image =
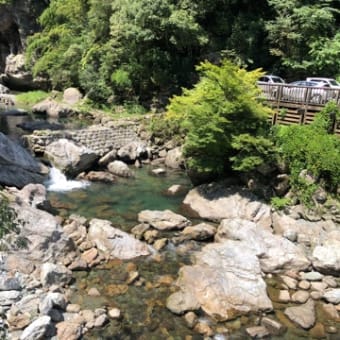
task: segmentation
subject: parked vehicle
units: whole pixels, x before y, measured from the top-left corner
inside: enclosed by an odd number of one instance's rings
[[[281,84],[285,83],[284,79],[281,78],[281,77],[274,75],[265,75],[261,77],[260,77],[257,83],[260,84],[270,84],[281,83]]]
[[[257,82],[258,86],[262,89],[264,96],[267,99],[275,99],[277,95],[278,91],[278,86],[274,86],[272,85],[279,84],[285,84],[285,83],[284,79],[278,76],[274,75],[265,75],[261,77],[260,77],[258,81]]]
[[[329,91],[330,86],[323,82],[309,81],[303,80],[301,81],[297,81],[290,83],[283,87],[282,94],[282,100],[290,100],[300,102],[304,102],[306,101],[311,103],[318,104],[324,103],[331,99],[334,91]]]
[[[340,89],[340,85],[336,80],[332,78],[314,77],[309,77],[305,79],[307,80],[305,81],[312,81],[321,83],[330,85],[328,86],[332,88]]]

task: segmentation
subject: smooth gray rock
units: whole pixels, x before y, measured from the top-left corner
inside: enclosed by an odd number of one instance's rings
[[[62,138],[47,145],[45,149],[44,156],[48,158],[54,166],[60,170],[67,175],[74,177],[82,172],[87,170],[91,168],[97,159],[98,155],[90,149],[84,146],[78,146],[73,142],[69,140]]]
[[[316,320],[315,309],[315,304],[313,300],[309,299],[305,304],[295,307],[289,307],[285,309],[284,314],[292,321],[298,325],[305,329],[309,329],[314,325]]]
[[[222,241],[226,239],[241,240],[243,241],[245,247],[254,250],[259,258],[261,268],[264,272],[269,273],[284,269],[303,270],[309,267],[310,262],[302,249],[282,236],[272,234],[270,231],[253,222],[242,219],[223,219],[219,226],[215,238],[218,241]]]
[[[74,112],[74,110],[68,105],[59,102],[51,98],[47,98],[33,106],[32,111],[35,113],[42,114],[46,114],[48,117],[53,118],[59,118],[66,117]]]
[[[136,160],[139,159],[147,158],[148,154],[147,148],[144,142],[134,141],[125,145],[119,149],[117,154],[118,156],[123,162],[132,163]]]
[[[13,186],[21,188],[30,183],[42,183],[46,178],[46,169],[42,164],[35,160],[31,154],[25,149],[8,138],[4,134],[0,132],[0,184],[8,186]]]
[[[177,169],[184,169],[184,159],[181,148],[179,147],[173,149],[168,151],[165,158],[165,165],[170,168]]]
[[[23,289],[22,288],[21,284],[18,278],[16,277],[9,276],[7,273],[4,272],[0,274],[0,291],[19,290]]]
[[[323,295],[323,298],[327,301],[334,304],[339,304],[340,302],[340,288],[336,288],[338,289],[330,289],[326,291]]]
[[[52,309],[56,307],[60,309],[65,310],[67,304],[65,296],[63,294],[56,292],[48,292],[44,298],[41,302],[39,306],[40,313],[43,315],[49,315]]]
[[[63,265],[59,264],[48,263],[44,263],[41,267],[40,279],[43,286],[51,286],[56,284],[59,285],[64,285],[69,283],[72,278],[72,272]]]
[[[199,305],[208,315],[213,316],[219,320],[228,320],[250,312],[267,311],[272,310],[273,306],[267,295],[265,282],[262,278],[260,265],[257,257],[255,251],[245,246],[244,242],[228,240],[222,243],[217,243],[209,244],[202,249],[202,251],[196,254],[196,264],[191,266],[185,266],[180,269],[177,285],[180,290],[169,297],[167,301],[167,307],[171,310],[177,313],[183,313],[189,309],[193,309]]]
[[[20,235],[26,242],[26,246],[16,251],[26,259],[40,263],[52,259],[56,260],[56,259],[64,257],[70,251],[75,250],[75,246],[71,239],[64,233],[60,224],[54,216],[44,211],[25,204],[13,205],[14,209],[16,210],[19,223]]]
[[[9,291],[0,291],[0,306],[9,306],[13,304],[13,303],[17,301],[21,298],[22,294],[20,291],[15,290],[11,290]]]
[[[267,228],[271,227],[272,221],[271,217],[270,206],[261,202],[248,190],[238,187],[232,187],[228,186],[223,183],[212,183],[208,184],[203,184],[189,191],[183,202],[183,206],[191,216],[215,221],[219,221],[223,219],[227,219],[240,218],[255,222],[260,225]]]
[[[124,232],[119,229],[113,227],[110,221],[99,219],[92,219],[89,224],[88,236],[88,240],[93,242],[95,244],[99,251],[103,252],[106,256],[110,256],[111,258],[126,259],[130,259],[151,254],[150,247],[146,244],[136,239],[132,236]]]
[[[315,247],[312,255],[312,259],[313,267],[317,270],[323,273],[328,274],[333,274],[338,275],[340,268],[340,232],[338,231],[327,234],[327,238],[322,244]]]
[[[170,210],[158,211],[160,210],[142,210],[138,215],[138,221],[142,223],[146,223],[150,225],[154,228],[158,230],[165,230],[182,229],[191,224],[191,222],[185,217],[181,215],[175,213]]]
[[[107,167],[110,173],[122,177],[133,177],[134,175],[130,168],[129,169],[128,165],[121,161],[117,160],[114,161],[109,163]]]
[[[41,316],[30,324],[23,332],[20,337],[20,340],[37,340],[44,339],[48,338],[45,335],[49,328],[50,327],[52,326],[51,319],[49,316]]]

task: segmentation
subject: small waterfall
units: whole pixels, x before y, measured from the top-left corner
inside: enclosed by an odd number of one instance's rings
[[[59,169],[52,167],[49,174],[49,179],[46,183],[47,190],[52,191],[69,191],[75,189],[83,188],[89,185],[89,182],[85,181],[75,180],[68,180],[66,177]]]

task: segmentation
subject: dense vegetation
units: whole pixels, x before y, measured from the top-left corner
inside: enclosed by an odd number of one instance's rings
[[[151,100],[164,102],[173,94],[178,94],[182,86],[190,86],[198,80],[194,66],[205,60],[215,63],[225,56],[250,69],[262,68],[285,77],[315,75],[340,77],[340,41],[338,0],[291,0],[287,1],[273,0],[211,0],[207,1],[169,0],[52,0],[39,19],[42,29],[28,41],[28,60],[35,75],[49,78],[53,88],[60,89],[70,85],[80,87],[90,98],[100,103],[130,101],[150,104]]]
[[[184,143],[184,154],[187,160],[187,166],[190,171],[207,177],[218,176],[224,173],[236,149],[233,143],[240,142],[240,138],[245,139],[263,132],[270,110],[257,99],[260,90],[254,85],[261,74],[259,70],[249,72],[224,59],[220,67],[207,62],[201,64],[197,69],[200,74],[200,81],[190,90],[184,89],[182,96],[175,96],[168,107],[167,117],[175,126],[179,126],[181,133],[186,136]],[[261,160],[252,158],[252,164]]]
[[[143,104],[147,109],[159,105],[164,108],[168,102],[166,118],[154,122],[154,130],[181,140],[188,169],[200,181],[223,175],[226,171],[255,172],[263,165],[285,163],[291,175],[290,186],[302,201],[307,203],[318,185],[334,193],[338,191],[340,167],[340,140],[328,133],[331,115],[339,115],[335,103],[330,103],[311,126],[294,126],[271,129],[266,123],[269,110],[258,100],[258,89],[255,84],[261,74],[261,69],[278,74],[289,80],[313,75],[340,78],[340,13],[337,0],[260,0],[208,0],[202,1],[176,0],[51,0],[39,19],[42,30],[29,38],[27,48],[27,62],[34,75],[48,79],[52,89],[63,89],[70,86],[79,87],[91,100],[99,105],[123,104],[128,105]],[[303,170],[314,179],[311,186],[301,174]]]

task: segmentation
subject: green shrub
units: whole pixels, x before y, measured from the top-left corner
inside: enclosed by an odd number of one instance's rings
[[[272,207],[276,210],[281,210],[290,205],[291,205],[292,202],[290,198],[280,197],[279,197],[276,196],[271,198],[271,203]]]
[[[308,205],[312,204],[311,196],[317,188],[317,185],[312,185],[300,176],[302,170],[306,169],[318,183],[323,183],[324,188],[331,192],[336,192],[340,182],[340,140],[337,136],[328,133],[332,120],[332,115],[339,116],[339,109],[332,102],[327,104],[321,112],[317,114],[312,124],[308,125],[302,125],[280,126],[275,129],[275,139],[278,154],[289,167],[290,173],[290,182],[292,189],[298,196],[302,202]]]

